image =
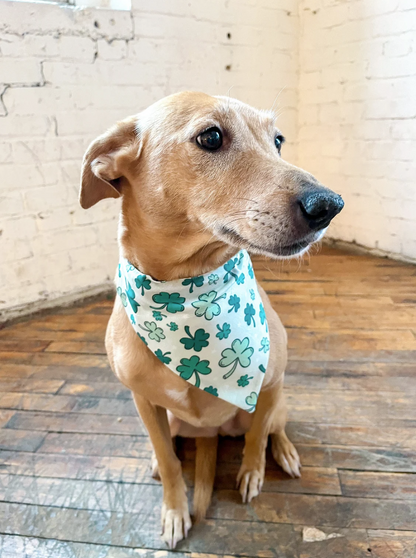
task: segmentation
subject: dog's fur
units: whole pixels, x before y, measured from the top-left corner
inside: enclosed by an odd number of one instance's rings
[[[165,98],[141,113],[119,123],[93,142],[84,157],[80,201],[86,209],[105,197],[123,197],[119,229],[120,253],[143,272],[159,280],[171,280],[203,274],[222,265],[241,248],[275,257],[288,257],[300,253],[321,236],[323,232],[312,232],[302,216],[295,199],[308,187],[323,188],[312,176],[281,159],[273,141],[277,133],[272,114],[254,109],[234,99],[209,96],[201,93],[185,92]],[[292,476],[300,476],[300,462],[296,450],[285,434],[286,410],[283,395],[283,380],[286,363],[286,332],[263,289],[259,286],[270,329],[270,358],[255,413],[251,415],[191,385],[174,374],[156,358],[135,333],[120,301],[116,299],[106,336],[106,348],[113,373],[132,391],[135,403],[154,447],[153,471],[160,474],[164,491],[162,513],[163,538],[171,548],[188,533],[191,523],[181,465],[173,449],[172,437],[178,435],[197,437],[196,477],[194,511],[198,518],[203,517],[211,497],[216,459],[217,435],[245,435],[244,456],[237,480],[244,503],[258,495],[264,482],[266,441],[271,434],[273,457]],[[197,145],[195,138],[212,125],[223,130],[224,144],[218,152],[206,152]]]

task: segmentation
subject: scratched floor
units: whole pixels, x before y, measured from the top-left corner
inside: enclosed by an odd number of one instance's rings
[[[269,458],[263,494],[250,505],[242,505],[234,484],[242,452],[242,440],[222,439],[214,497],[206,521],[192,530],[188,539],[180,545],[176,556],[199,557],[203,554],[295,558],[415,558],[416,547],[416,267],[386,260],[343,253],[327,248],[302,264],[256,261],[257,274],[289,331],[290,361],[285,388],[290,409],[288,431],[302,458],[303,478],[291,481]],[[149,468],[150,445],[127,390],[113,378],[104,353],[103,336],[111,308],[110,299],[69,309],[62,309],[41,318],[16,324],[0,331],[0,558],[119,558],[171,556],[159,539],[159,520],[162,492],[160,484],[151,478]],[[192,442],[179,440],[178,448],[187,481],[191,485],[194,450]]]

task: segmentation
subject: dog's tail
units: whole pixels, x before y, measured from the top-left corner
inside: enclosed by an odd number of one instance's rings
[[[201,437],[196,437],[196,456],[195,479],[193,505],[195,522],[198,522],[204,518],[207,509],[210,503],[213,489],[216,467],[218,436],[209,438]]]

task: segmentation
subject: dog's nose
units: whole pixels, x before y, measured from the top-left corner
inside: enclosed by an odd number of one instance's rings
[[[318,190],[315,189],[304,192],[298,200],[302,213],[310,228],[314,230],[318,229],[322,229],[328,226],[330,222],[342,209],[344,205],[344,202],[341,197],[333,192],[325,190]]]

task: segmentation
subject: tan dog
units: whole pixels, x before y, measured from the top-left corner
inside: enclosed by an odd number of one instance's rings
[[[80,202],[83,208],[89,208],[101,199],[122,197],[119,231],[120,253],[137,268],[156,279],[165,281],[201,275],[221,266],[241,248],[276,258],[285,258],[300,254],[321,237],[332,218],[342,209],[343,203],[340,197],[322,186],[311,175],[281,159],[280,149],[284,139],[276,129],[273,114],[252,108],[234,99],[185,91],[163,99],[139,114],[120,122],[90,145],[83,162]],[[274,459],[289,475],[300,476],[300,462],[296,450],[285,434],[286,412],[283,394],[283,381],[286,364],[286,331],[263,290],[259,287],[270,329],[270,358],[255,413],[250,414],[189,384],[163,365],[137,336],[118,297],[107,328],[106,347],[112,369],[121,382],[131,389],[137,408],[150,436],[154,449],[153,470],[160,473],[164,491],[162,513],[163,540],[172,548],[187,535],[191,523],[181,465],[173,449],[172,437],[178,435],[197,437],[197,448],[194,511],[197,518],[203,517],[210,501],[215,471],[217,435],[245,435],[244,456],[237,480],[244,503],[260,493],[265,475],[265,451],[270,434]]]

